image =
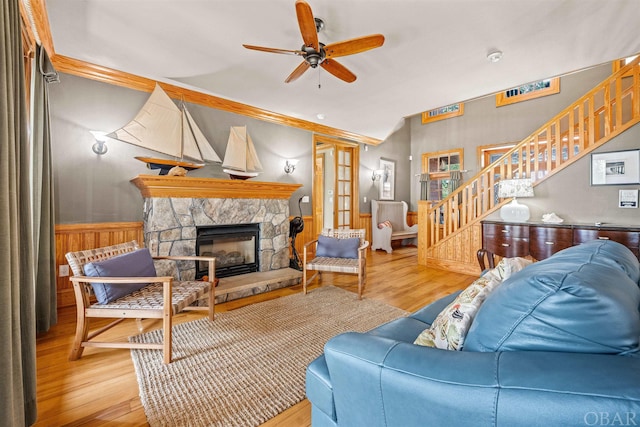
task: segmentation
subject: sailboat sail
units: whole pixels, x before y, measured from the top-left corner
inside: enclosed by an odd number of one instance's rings
[[[184,105],[179,109],[159,85],[157,85],[149,98],[134,118],[121,128],[107,135],[112,138],[168,155],[181,160],[185,157],[201,162],[222,162]],[[172,162],[161,159],[153,159],[165,164],[185,164],[177,161]],[[189,164],[195,169],[205,164]]]
[[[246,126],[232,126],[222,166],[226,172],[233,176],[250,177],[257,176],[263,169],[256,152],[255,147],[250,136],[247,132]]]

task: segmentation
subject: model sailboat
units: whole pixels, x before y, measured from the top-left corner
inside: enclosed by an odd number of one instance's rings
[[[134,157],[146,163],[150,169],[160,169],[160,175],[165,175],[173,168],[177,166],[189,170],[201,168],[207,162],[221,162],[221,160],[191,116],[184,103],[180,109],[157,83],[154,91],[137,115],[128,124],[106,136],[174,157],[174,159],[168,159],[148,157]],[[197,163],[183,160],[186,158],[197,161]]]
[[[243,180],[257,176],[262,170],[262,166],[259,160],[254,146],[250,136],[247,132],[246,126],[233,126],[231,129],[222,166],[224,172],[228,173],[232,179],[241,179]]]

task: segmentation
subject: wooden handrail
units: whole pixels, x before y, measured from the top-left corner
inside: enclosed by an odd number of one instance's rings
[[[425,215],[427,230],[423,231],[427,237],[421,240],[425,246],[418,251],[422,254],[460,229],[476,223],[511,199],[499,200],[496,192],[497,184],[501,179],[530,178],[534,181],[534,186],[558,172],[640,121],[640,56],[606,79],[546,123],[466,182],[437,204],[427,203]]]

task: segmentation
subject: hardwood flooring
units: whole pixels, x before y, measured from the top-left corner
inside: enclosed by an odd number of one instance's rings
[[[38,420],[35,426],[148,426],[138,394],[138,386],[129,350],[85,348],[82,359],[71,363],[67,359],[75,328],[75,308],[64,308],[59,311],[59,323],[48,332],[37,339],[38,389]],[[376,299],[408,311],[413,311],[456,290],[465,288],[475,277],[425,267],[417,265],[416,248],[412,247],[396,248],[391,255],[379,250],[367,256],[367,283],[363,294],[365,298]],[[293,427],[310,426],[310,403],[306,399],[266,423],[262,427]],[[250,304],[291,294],[301,292],[302,286],[298,285],[267,293],[241,299],[216,306],[216,312],[226,311]],[[323,282],[341,287],[357,293],[357,280],[354,276],[324,273]],[[138,333],[136,323],[132,321],[106,333],[113,337],[126,337]],[[197,312],[189,312],[176,316],[176,323],[193,320],[204,315]],[[147,320],[144,327],[151,329],[158,327],[160,323]],[[317,280],[310,287],[321,286]]]

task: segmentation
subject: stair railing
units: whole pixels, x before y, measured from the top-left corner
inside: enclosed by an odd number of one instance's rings
[[[472,178],[463,183],[445,199],[436,204],[428,205],[426,213],[426,249],[447,238],[461,228],[475,223],[511,199],[500,200],[497,196],[497,184],[501,179],[530,178],[534,181],[534,186],[595,149],[640,121],[640,56],[605,80],[542,126]]]

